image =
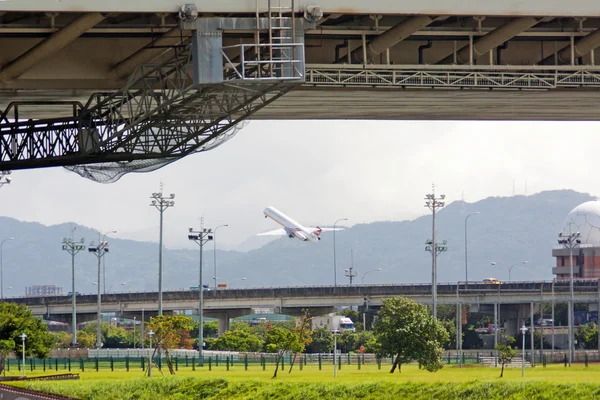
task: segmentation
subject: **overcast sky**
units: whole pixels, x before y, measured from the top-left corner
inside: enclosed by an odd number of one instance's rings
[[[262,209],[271,204],[305,225],[331,225],[336,219],[346,217],[350,225],[374,221],[411,219],[425,213],[423,198],[435,181],[438,193],[445,193],[449,201],[464,199],[471,203],[488,196],[512,196],[514,180],[517,194],[528,194],[551,189],[572,189],[593,194],[600,193],[597,162],[600,146],[600,123],[344,121],[252,121],[232,139],[215,150],[190,156],[151,173],[126,175],[115,184],[98,184],[60,168],[43,169],[12,172],[13,183],[0,189],[0,214],[26,221],[36,221],[49,225],[72,221],[102,231],[118,230],[117,238],[158,241],[159,211],[149,206],[151,193],[159,190],[160,181],[164,182],[165,194],[176,193],[175,206],[165,211],[165,246],[194,248],[187,238],[187,228],[200,226],[199,217],[203,215],[206,228],[229,223],[229,228],[219,228],[218,247],[232,248],[255,234],[278,228],[274,222],[263,218]]]

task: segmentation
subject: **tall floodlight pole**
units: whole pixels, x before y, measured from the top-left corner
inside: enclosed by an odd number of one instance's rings
[[[154,207],[158,210],[160,215],[159,242],[159,261],[158,284],[158,315],[163,315],[162,298],[163,269],[162,262],[163,238],[163,212],[168,208],[174,206],[174,202],[175,194],[171,194],[167,197],[163,196],[163,185],[161,181],[160,188],[160,192],[152,193],[150,206]]]
[[[342,221],[346,221],[349,219],[345,218],[341,218],[341,219],[336,220],[334,224],[333,225],[333,251],[334,271],[334,293],[335,295],[337,285],[337,281],[336,254],[336,226],[338,222]]]
[[[434,259],[433,263],[434,265],[432,277],[432,315],[437,319],[437,270],[436,272],[437,264],[437,256],[443,252],[448,250],[446,239],[440,244],[435,243],[435,240],[427,240],[426,243],[425,250],[431,253]]]
[[[108,246],[108,242],[104,241],[101,237],[100,231],[98,235],[99,242],[97,246],[92,241],[88,247],[88,251],[97,257],[98,263],[98,268],[97,272],[98,276],[97,293],[97,333],[96,348],[100,349],[102,347],[101,334],[101,287],[100,282],[101,276],[101,262],[105,254],[109,251]]]
[[[425,198],[425,207],[428,207],[432,212],[433,219],[432,220],[432,240],[427,242],[426,250],[430,251],[432,255],[432,312],[434,317],[437,317],[437,257],[438,253],[447,249],[444,241],[443,250],[438,251],[438,247],[436,237],[436,229],[435,220],[437,211],[445,206],[445,195],[440,195],[440,197],[436,197],[435,192],[435,186],[433,186],[432,194],[427,194]]]
[[[468,245],[467,224],[468,220],[471,216],[480,214],[480,212],[476,212],[470,214],[466,216],[465,221],[465,230],[464,228],[465,234],[465,277],[466,289],[468,286],[468,248],[467,243]]]
[[[103,283],[102,285],[104,294],[108,293],[107,292],[106,287],[106,267],[105,258],[102,258],[103,281]],[[106,236],[111,233],[117,233],[116,229],[115,230],[104,233],[104,234],[102,238],[102,241],[105,241]]]
[[[217,258],[216,235],[218,228],[223,227],[228,227],[228,225],[226,224],[225,224],[217,226],[214,230],[213,235],[214,252],[213,250],[214,260],[214,274],[213,278],[214,282],[214,290],[217,290]]]
[[[511,280],[511,274],[512,268],[516,266],[517,265],[523,264],[527,264],[529,262],[527,261],[521,261],[510,266],[505,265],[505,264],[493,261],[492,260],[491,265],[495,266],[496,265],[500,265],[504,266],[508,268],[509,278],[509,283]]]
[[[581,236],[579,232],[571,233],[571,226],[569,226],[569,234],[564,234],[560,231],[559,236],[558,243],[569,249],[570,257],[570,297],[568,311],[569,326],[568,330],[569,338],[568,345],[569,343],[569,365],[570,367],[573,360],[574,336],[573,338],[574,328],[574,302],[573,271],[573,249],[581,244],[580,236]],[[579,277],[581,277],[581,272],[579,272]]]
[[[3,240],[0,244],[0,299],[4,300],[3,291],[3,254],[2,250],[4,242],[16,239],[14,237],[10,237],[8,238]]]
[[[8,184],[10,184],[12,180],[9,176],[11,173],[11,171],[0,171],[0,188],[5,185]]]
[[[74,242],[74,234],[76,227],[71,228],[71,238],[63,238],[62,249],[66,251],[71,255],[72,267],[72,290],[71,294],[72,306],[72,343],[73,347],[77,344],[76,317],[76,302],[75,279],[75,257],[78,252],[85,249],[84,238],[83,238],[78,242]]]
[[[199,357],[202,363],[203,349],[203,282],[202,278],[203,262],[203,245],[214,238],[211,229],[203,228],[203,227],[198,231],[194,231],[193,228],[189,228],[188,239],[196,242],[199,246],[199,283],[198,287],[199,293],[199,305],[198,309],[199,321],[198,344]]]

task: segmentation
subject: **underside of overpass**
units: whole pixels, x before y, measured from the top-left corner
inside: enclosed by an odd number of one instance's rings
[[[135,6],[115,1],[66,0],[48,5],[38,0],[0,2],[0,170],[63,166],[95,181],[112,182],[127,172],[153,170],[186,155],[215,148],[233,136],[247,119],[310,119],[481,120],[599,120],[600,68],[595,65],[596,50],[600,43],[600,19],[597,10],[584,0],[561,4],[532,0],[526,2],[454,1],[452,7],[440,7],[439,0],[421,2],[380,0],[371,2],[328,0],[309,4],[298,0],[216,1],[178,3],[171,1],[147,1]]]

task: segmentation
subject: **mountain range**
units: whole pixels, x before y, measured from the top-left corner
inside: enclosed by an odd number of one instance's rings
[[[465,217],[471,213],[480,212],[468,219],[468,280],[479,280],[488,277],[508,280],[507,266],[525,261],[512,270],[512,280],[534,280],[551,279],[553,262],[551,251],[566,216],[575,206],[595,198],[590,195],[569,190],[543,192],[528,196],[492,197],[473,203],[455,201],[438,211],[436,219],[438,241],[446,240],[448,250],[438,255],[438,282],[465,281]],[[336,234],[337,283],[348,284],[343,270],[352,267],[357,272],[354,283],[368,283],[431,282],[431,254],[425,251],[425,241],[431,238],[432,216],[427,214],[410,221],[386,221],[355,225]],[[325,232],[320,243],[308,243],[282,237],[250,251],[217,251],[218,281],[234,287],[249,286],[328,285],[334,282],[333,258],[334,253],[332,232]],[[0,216],[0,239],[14,237],[2,246],[3,289],[6,297],[25,295],[25,287],[35,285],[55,285],[63,287],[63,294],[71,290],[71,256],[61,248],[63,238],[68,237],[72,223],[49,226]],[[158,277],[158,243],[109,238],[110,252],[105,256],[106,276],[106,290],[111,291],[156,290]],[[164,249],[164,290],[186,288],[198,285],[199,250]],[[76,256],[76,291],[83,293],[96,292],[97,260],[85,249]],[[213,285],[214,254],[210,242],[204,249],[204,282]],[[75,239],[85,238],[85,243],[98,240],[98,232],[90,228],[76,225]]]

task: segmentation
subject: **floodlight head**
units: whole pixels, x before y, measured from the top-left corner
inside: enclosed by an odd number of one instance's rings
[[[154,192],[153,192],[151,196],[153,197],[157,197],[158,195],[158,193]]]
[[[189,230],[189,232],[192,232],[193,230],[194,229],[190,227]]]
[[[175,198],[175,194],[171,193],[170,196],[171,199],[174,199]]]
[[[562,237],[563,233],[561,232],[559,232],[558,236],[561,237]]]
[[[10,184],[12,180],[10,179],[12,178],[9,177],[5,178],[5,179],[8,184]]]
[[[529,263],[527,262],[529,261],[523,261],[520,263],[525,264]]]
[[[438,205],[440,207],[444,207],[445,206],[445,202],[439,202]]]
[[[212,235],[208,235],[207,237],[209,241],[212,240],[213,240],[213,236]]]
[[[174,206],[174,201],[172,201],[168,204],[171,206]]]
[[[494,260],[493,262],[492,260],[491,265],[497,265],[497,264]]]
[[[445,199],[445,194],[443,194],[439,197],[442,199]]]
[[[63,238],[63,243],[67,243],[68,242],[67,238]]]
[[[191,240],[196,240],[198,239],[198,235],[188,235],[188,239]]]

